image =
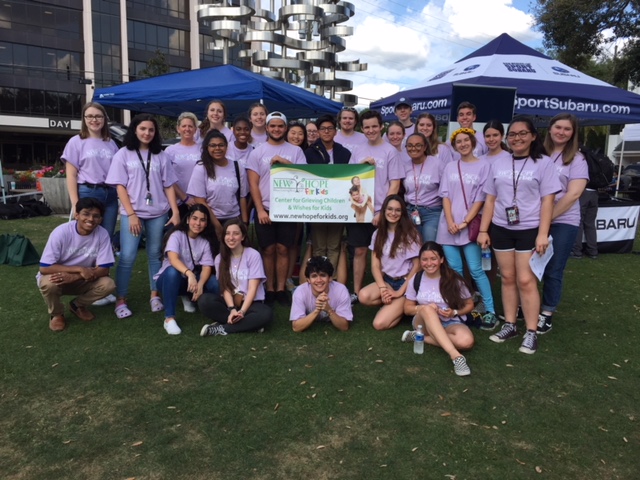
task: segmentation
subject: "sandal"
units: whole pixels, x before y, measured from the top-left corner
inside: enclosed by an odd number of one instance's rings
[[[126,303],[121,303],[121,304],[115,306],[115,311],[117,318],[122,319],[132,316],[132,312],[128,307]]]
[[[156,296],[152,297],[151,297],[150,301],[151,311],[154,313],[160,312],[164,310],[164,306],[160,297]]]

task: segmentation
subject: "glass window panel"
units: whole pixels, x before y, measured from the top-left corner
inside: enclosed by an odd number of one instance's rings
[[[16,97],[16,113],[30,113],[30,106],[29,89],[23,88],[19,88]]]
[[[12,45],[8,43],[4,42],[0,42],[0,73],[12,73],[13,69],[12,67],[13,63],[13,52]]]
[[[17,93],[17,89],[13,88],[0,88],[0,111],[4,113],[16,113],[16,109],[15,105]]]
[[[59,108],[60,116],[66,116],[70,117],[73,116],[73,112],[71,94],[61,93],[59,95]]]
[[[42,90],[30,89],[30,98],[31,112],[34,114],[44,114],[44,91]]]
[[[51,116],[59,116],[58,99],[58,92],[45,92],[45,111],[46,115]]]

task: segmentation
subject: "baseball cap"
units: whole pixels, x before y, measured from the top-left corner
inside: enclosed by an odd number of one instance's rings
[[[287,124],[287,120],[286,116],[282,113],[277,111],[274,111],[267,116],[266,121],[266,125],[268,125],[271,120],[274,119],[278,119],[282,120],[285,124],[286,125]]]

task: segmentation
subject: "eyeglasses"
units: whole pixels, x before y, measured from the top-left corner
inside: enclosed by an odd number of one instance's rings
[[[353,112],[356,113],[357,111],[354,107],[350,107],[346,106],[342,108],[341,111]]]
[[[86,120],[102,120],[105,118],[104,115],[85,115],[84,118]]]
[[[308,258],[306,261],[306,263],[308,263],[314,258],[319,258],[325,261],[329,260],[329,258],[325,256],[318,256],[316,257]]]
[[[207,145],[208,148],[215,149],[223,149],[227,147],[227,145],[222,143],[216,143],[218,144],[211,143]]]
[[[318,134],[318,130],[307,130],[307,135],[316,135]]]
[[[527,135],[531,133],[530,131],[523,131],[525,130],[518,132],[512,132],[508,133],[507,138],[511,139],[515,139],[517,137],[521,139],[524,139]]]
[[[318,131],[323,132],[331,132],[335,130],[335,128],[331,126],[332,127],[322,127],[318,128]]]
[[[416,149],[422,149],[424,148],[424,144],[406,144],[406,148],[407,150]]]

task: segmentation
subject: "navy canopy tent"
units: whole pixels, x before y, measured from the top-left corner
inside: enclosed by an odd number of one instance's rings
[[[336,114],[341,108],[341,104],[295,86],[276,80],[230,65],[219,66],[164,75],[95,90],[93,100],[103,105],[147,113],[177,117],[181,112],[190,111],[201,116],[208,102],[212,99],[219,99],[223,101],[230,117],[240,113],[246,113],[249,105],[254,102],[262,100],[270,111],[279,111],[291,118],[312,118],[324,113]]]
[[[575,114],[583,125],[596,125],[640,123],[640,95],[614,87],[604,82],[588,76],[549,57],[519,42],[506,34],[502,35],[440,72],[411,88],[372,103],[371,108],[380,111],[386,120],[396,119],[393,112],[395,102],[403,99],[413,106],[414,113],[428,112],[446,120],[451,109],[452,85],[457,84],[517,88],[515,113],[536,116],[540,123],[562,111]]]

